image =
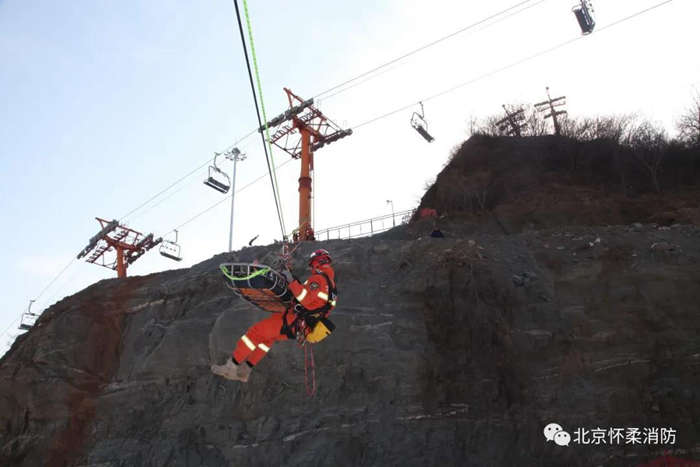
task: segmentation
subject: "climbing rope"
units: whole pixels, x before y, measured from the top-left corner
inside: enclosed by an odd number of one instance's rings
[[[259,69],[256,56],[251,24],[247,1],[248,0],[243,0],[246,22],[250,44],[251,53],[258,91],[258,94],[260,98],[260,105],[263,117],[265,135],[265,139],[269,151],[271,163],[271,170],[277,197],[279,200],[278,185],[272,149],[270,141],[269,129],[267,125],[267,119],[259,72]],[[284,237],[286,230],[284,227],[284,221],[281,203],[280,204],[280,215]]]
[[[282,248],[282,252],[280,256],[281,265],[287,269],[291,269],[291,259],[294,253],[301,244],[302,243],[296,243],[290,250],[290,243],[284,240]]]
[[[304,349],[304,379],[306,392],[309,397],[313,397],[316,393],[315,364],[312,345],[306,341],[306,336],[308,333],[308,328],[304,319],[298,317],[294,324],[294,332],[296,336],[296,340],[299,347]]]
[[[244,0],[244,7],[251,45],[251,48],[258,87],[258,93],[260,93],[262,113],[265,120],[265,135],[261,134],[266,160],[271,181],[278,218],[282,232],[283,241],[286,238],[286,232],[280,199],[279,195],[274,162],[272,158],[272,149],[269,140],[269,134],[262,95],[258,67],[254,47],[251,25],[246,0]],[[263,122],[259,111],[255,87],[246,45],[240,13],[237,0],[233,1],[235,7],[240,36],[247,67],[259,128],[263,127]]]
[[[312,346],[308,343],[303,343],[305,358],[305,386],[307,394],[310,398],[314,396],[316,392],[315,365]],[[311,374],[312,383],[310,387],[309,383],[309,373]]]
[[[270,271],[269,267],[262,268],[246,276],[235,276],[231,273],[230,275],[226,264],[223,264],[219,266],[223,274],[229,279],[233,281],[238,280],[240,281],[249,280],[255,277],[265,274]]]

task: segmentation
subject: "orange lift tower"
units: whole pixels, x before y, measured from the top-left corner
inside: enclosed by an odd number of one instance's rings
[[[313,106],[313,98],[305,101],[296,95],[289,88],[284,88],[288,98],[290,109],[266,123],[266,127],[272,128],[282,125],[270,138],[270,142],[286,152],[296,159],[301,159],[301,172],[299,180],[299,225],[294,241],[315,240],[311,222],[311,199],[313,163],[313,155],[315,151],[329,144],[352,134],[352,129],[344,130],[325,116],[322,112]],[[265,131],[265,125],[259,129],[261,133]]]
[[[118,277],[125,278],[127,268],[147,251],[161,243],[161,238],[154,240],[152,233],[146,236],[141,233],[120,225],[118,221],[114,220],[110,222],[100,218],[96,218],[102,227],[101,231],[91,238],[87,246],[76,257],[80,259],[92,252],[86,262],[100,265],[117,271]],[[116,254],[115,258],[106,259],[105,255],[114,250]]]

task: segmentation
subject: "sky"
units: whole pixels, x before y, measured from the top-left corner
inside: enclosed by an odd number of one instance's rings
[[[178,264],[150,251],[127,270],[132,276],[194,265],[228,249],[231,198],[204,186],[208,159],[235,144],[248,157],[237,165],[234,229],[234,250],[258,234],[257,245],[282,238],[259,134],[240,140],[258,126],[232,1],[98,1],[0,0],[0,242],[3,267],[0,271],[0,355],[19,334],[18,319],[33,298],[32,311],[39,312],[99,280],[116,276],[115,271],[76,260],[76,255],[100,229],[95,217],[118,220],[136,230],[173,240],[176,227],[184,259]],[[676,0],[625,22],[616,22],[663,0],[593,0],[596,30],[583,38],[571,9],[574,0],[502,0],[474,1],[362,0],[355,2],[250,0],[249,11],[266,115],[269,120],[288,108],[283,86],[306,99],[317,95],[316,106],[340,126],[354,129],[353,135],[321,149],[314,156],[314,226],[319,229],[388,214],[391,200],[396,211],[414,208],[457,146],[469,136],[470,120],[500,113],[502,103],[531,104],[545,99],[547,85],[554,96],[566,95],[568,113],[574,117],[636,113],[675,133],[675,121],[700,86],[699,31],[700,1]],[[287,233],[297,225],[299,163],[277,149],[273,154],[278,180]],[[360,79],[344,92],[321,93],[349,79],[519,3],[520,7]],[[427,143],[410,127],[409,119],[422,99],[433,143]],[[136,211],[145,202],[189,173],[183,180]],[[221,168],[230,174],[232,163],[222,160]],[[579,37],[574,41],[542,55],[544,51]],[[406,106],[412,106],[372,122],[376,118]]]

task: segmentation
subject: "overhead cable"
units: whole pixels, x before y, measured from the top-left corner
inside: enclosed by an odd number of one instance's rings
[[[163,236],[180,229],[213,209],[229,199],[228,197],[225,197],[204,209],[186,221],[170,230],[165,234]],[[267,176],[269,172],[264,174],[253,180],[236,191],[236,195],[237,194],[261,180]],[[275,168],[278,169],[295,159],[290,158],[281,164]]]
[[[476,27],[526,4],[530,3],[535,0],[524,0],[507,8],[471,24],[440,38],[423,45],[415,49],[364,72],[356,76],[331,87],[315,95],[314,100],[337,89],[354,82],[404,59],[467,31]],[[517,12],[518,13],[547,0],[540,0],[526,8]],[[348,87],[338,92],[342,92],[351,87]],[[339,94],[335,92],[333,95]]]
[[[484,79],[554,51],[589,36],[577,36],[554,46],[528,56],[517,61],[484,74],[470,80],[456,85],[432,95],[419,99],[419,100],[403,106],[353,126],[354,130],[370,124],[411,108],[417,105],[421,102],[429,101],[450,93],[456,90]],[[603,27],[599,28],[596,34],[625,22],[669,3],[674,0],[666,0],[647,8],[639,11],[615,21]]]
[[[235,8],[241,41],[243,47],[246,64],[252,93],[259,127],[263,126],[257,99],[250,62],[249,58],[239,9],[237,0],[233,0]],[[278,198],[278,192],[272,166],[268,152],[265,136],[261,134],[261,137],[265,154],[277,212],[279,222],[283,238],[286,238],[286,234],[281,210],[280,201]],[[246,7],[246,16],[247,14],[247,5],[244,0],[244,4]]]
[[[209,158],[203,163],[194,169],[170,184],[168,186],[149,198],[149,199],[130,211],[119,219],[119,223],[135,212],[141,209],[155,199],[195,173],[212,162],[213,158]],[[222,152],[227,152],[231,148],[237,145],[241,142],[254,134],[256,130],[252,130],[247,134],[239,139]]]

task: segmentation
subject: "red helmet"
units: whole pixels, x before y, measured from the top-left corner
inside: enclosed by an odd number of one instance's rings
[[[319,249],[311,253],[309,261],[309,266],[313,266],[314,264],[319,265],[327,264],[331,263],[331,259],[330,255],[327,250],[323,249]]]

